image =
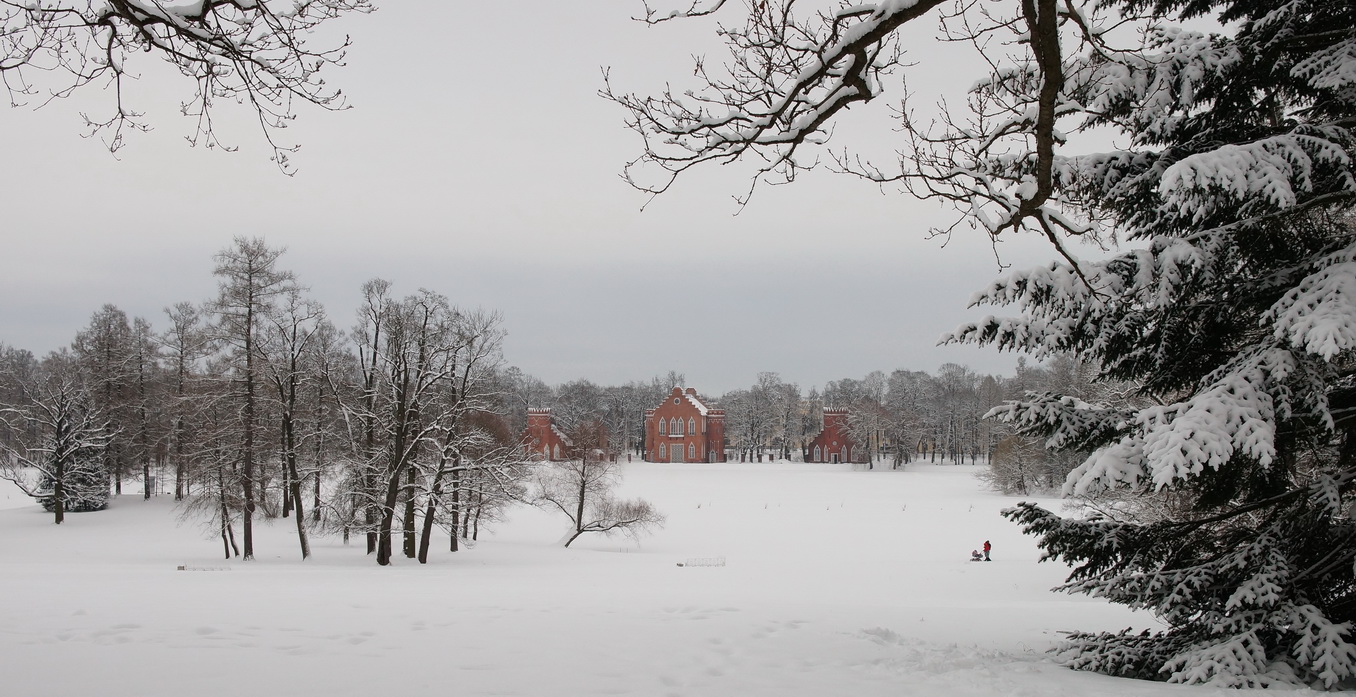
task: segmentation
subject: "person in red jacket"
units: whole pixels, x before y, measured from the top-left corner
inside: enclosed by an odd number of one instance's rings
[[[990,553],[991,547],[990,541],[986,540],[983,546],[984,561],[991,561],[990,557]]]

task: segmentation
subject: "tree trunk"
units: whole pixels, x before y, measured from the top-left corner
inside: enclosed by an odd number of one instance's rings
[[[289,465],[288,460],[294,459],[294,455],[288,449],[286,432],[288,428],[285,417],[283,429],[284,433],[282,437],[283,443],[284,463],[282,469],[283,482],[281,487],[282,501],[282,517],[286,519],[290,516],[293,504],[292,469]]]
[[[295,507],[295,518],[300,548],[303,560],[309,558],[310,552],[308,536],[306,530],[297,464],[295,424],[291,416],[291,408],[295,401],[295,385],[289,391],[288,407],[283,419],[283,440],[285,464],[284,471],[284,517],[287,516],[289,504]]]
[[[400,470],[389,473],[380,523],[376,533],[376,544],[377,562],[381,566],[389,565],[392,559],[393,549],[392,533],[395,508],[398,501],[400,490]]]
[[[321,518],[321,477],[318,469],[314,475],[313,502],[312,516],[313,520],[318,522]]]
[[[238,556],[239,550],[235,543],[233,531],[230,522],[230,513],[227,501],[224,474],[222,470],[218,468],[218,487],[219,513],[225,558],[230,560],[232,551]]]
[[[254,436],[255,396],[252,325],[254,299],[250,298],[248,308],[246,312],[244,346],[246,353],[244,419],[244,433],[242,455],[243,470],[242,475],[243,500],[242,529],[244,551],[243,558],[251,561],[254,557],[252,533],[252,519],[255,508],[254,473]]]
[[[435,480],[425,510],[420,539],[417,559],[422,565],[427,563],[429,549],[437,502],[442,492],[441,482],[442,474],[441,469],[435,476]]]
[[[305,524],[304,514],[302,506],[302,499],[300,493],[300,483],[297,473],[294,456],[289,464],[291,493],[296,509],[295,518],[301,552],[303,560],[309,558],[310,554],[309,542]]]
[[[474,541],[478,540],[478,534],[479,524],[483,508],[484,492],[481,490],[477,492],[477,502],[475,510],[475,515],[472,522],[472,535],[471,539]]]
[[[459,539],[461,535],[461,530],[459,526],[460,504],[460,485],[461,481],[460,458],[459,454],[455,460],[456,466],[452,473],[452,484],[451,501],[449,508],[451,523],[451,552],[459,551]]]
[[[473,498],[472,493],[467,491],[466,505],[462,507],[463,510],[461,522],[461,532],[463,539],[469,538],[470,534],[473,509],[478,516],[478,510],[472,502]]]
[[[407,486],[405,492],[405,501],[403,527],[403,552],[407,558],[416,558],[417,554],[415,513],[416,509],[416,469],[412,463],[408,468]]]
[[[587,494],[588,472],[586,460],[580,464],[583,469],[581,473],[577,504],[577,508],[574,521],[575,525],[575,533],[565,544],[566,547],[583,532],[585,507]]]
[[[65,473],[65,469],[64,462],[59,459],[55,464],[55,473],[53,485],[54,505],[54,524],[58,525],[64,523]]]

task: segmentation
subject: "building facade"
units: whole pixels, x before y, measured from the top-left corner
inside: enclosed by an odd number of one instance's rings
[[[849,410],[844,408],[824,408],[823,413],[824,426],[820,433],[806,446],[806,461],[817,463],[834,463],[865,462],[866,454],[858,449],[850,436],[849,423]]]
[[[645,412],[645,460],[652,462],[726,462],[724,443],[725,411],[718,409],[711,409],[699,398],[695,389],[675,387],[661,404]]]
[[[542,460],[555,461],[570,459],[573,444],[570,438],[557,428],[553,421],[550,408],[528,408],[527,413],[527,425],[521,437],[521,441],[528,455]]]

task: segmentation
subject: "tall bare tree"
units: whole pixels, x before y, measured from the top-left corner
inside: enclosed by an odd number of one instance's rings
[[[243,510],[242,521],[243,558],[253,559],[253,517],[257,504],[258,466],[260,462],[258,435],[262,371],[265,358],[261,352],[261,336],[267,316],[277,299],[287,294],[295,281],[291,272],[279,269],[277,262],[285,250],[271,247],[261,238],[236,237],[232,246],[216,254],[214,274],[219,277],[219,295],[210,306],[214,319],[214,336],[226,347],[231,366],[230,378],[233,388],[232,395],[239,407],[238,427]]]
[[[166,399],[169,424],[169,454],[173,461],[175,474],[174,495],[176,501],[182,500],[190,492],[192,467],[190,461],[198,446],[194,436],[199,430],[195,417],[199,403],[197,391],[201,379],[202,361],[210,351],[208,336],[202,321],[202,312],[192,303],[180,302],[165,310],[170,326],[160,335],[160,346],[165,358],[169,393],[174,396]]]
[[[299,468],[303,436],[300,432],[304,415],[312,406],[304,403],[304,391],[309,384],[318,380],[319,375],[314,344],[317,336],[327,324],[323,309],[320,305],[303,297],[301,289],[289,285],[266,316],[261,354],[265,357],[264,372],[273,389],[279,428],[283,501],[282,515],[287,518],[293,510],[301,556],[303,560],[310,557],[310,549],[301,490],[302,477]]]
[[[100,421],[104,423],[111,438],[102,451],[105,469],[112,475],[115,495],[121,495],[123,477],[130,474],[135,456],[135,387],[135,373],[132,362],[134,348],[131,324],[123,311],[112,304],[106,304],[93,314],[88,325],[78,333],[72,344],[73,353],[90,381],[91,396]]]

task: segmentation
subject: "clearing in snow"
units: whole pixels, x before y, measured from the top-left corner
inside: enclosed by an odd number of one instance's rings
[[[567,521],[535,509],[517,508],[473,549],[433,554],[427,567],[398,555],[394,567],[380,568],[355,544],[327,536],[313,539],[314,558],[300,562],[290,520],[261,521],[255,562],[220,559],[220,543],[191,524],[178,524],[172,499],[125,494],[103,512],[71,515],[63,526],[13,489],[0,489],[0,522],[5,552],[0,559],[0,692],[15,695],[237,696],[243,690],[286,695],[423,694],[559,696],[596,695],[882,696],[1179,695],[1217,691],[1126,680],[1064,670],[1043,654],[1066,631],[1151,627],[1152,618],[1092,599],[1049,593],[1068,573],[1061,564],[1037,564],[1038,549],[998,512],[1020,500],[984,491],[971,466],[910,465],[904,471],[854,471],[844,464],[627,464],[621,495],[649,498],[669,519],[664,529],[642,540],[583,536],[568,550],[555,545]],[[993,563],[971,564],[970,551],[992,540]]]

